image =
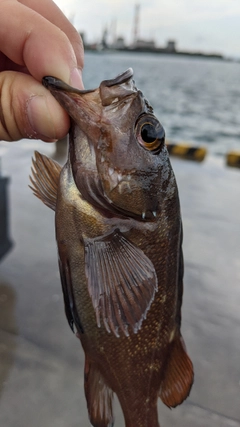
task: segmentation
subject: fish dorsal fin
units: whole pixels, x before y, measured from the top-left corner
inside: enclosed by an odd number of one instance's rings
[[[193,368],[192,362],[187,354],[185,344],[183,338],[177,335],[169,345],[169,353],[166,366],[165,368],[165,372],[160,391],[159,395],[164,404],[170,407],[175,407],[183,402],[188,396],[190,392],[194,377]]]
[[[58,183],[61,170],[61,167],[58,163],[44,155],[40,154],[39,152],[35,151],[35,158],[32,159],[32,169],[31,167],[32,176],[29,177],[31,182],[32,186],[29,186],[32,190],[35,196],[39,198],[44,204],[53,210],[55,210],[56,206]]]
[[[84,375],[84,383],[85,393],[90,421],[92,426],[105,427],[109,427],[113,426],[114,422],[112,402],[113,400],[113,391],[107,386],[103,377],[93,363],[89,361],[86,355]]]
[[[112,232],[103,236],[93,239],[85,239],[85,269],[88,282],[88,289],[93,305],[96,314],[97,324],[100,328],[102,321],[107,331],[114,333],[118,338],[121,330],[127,336],[129,335],[128,326],[136,333],[141,327],[142,321],[146,318],[147,312],[154,298],[155,293],[157,290],[157,278],[154,266],[150,260],[143,251],[130,242],[120,231],[116,229]]]

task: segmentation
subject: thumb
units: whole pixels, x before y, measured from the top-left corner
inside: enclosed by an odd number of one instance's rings
[[[7,71],[0,73],[0,140],[13,141],[23,138],[28,138],[41,139],[48,142],[64,137],[67,133],[70,125],[69,118],[67,114],[53,97],[50,92],[31,76],[17,72]]]

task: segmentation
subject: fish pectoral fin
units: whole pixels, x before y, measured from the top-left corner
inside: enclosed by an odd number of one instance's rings
[[[114,423],[113,410],[112,406],[113,396],[113,392],[106,384],[103,377],[93,363],[90,362],[86,356],[85,364],[84,379],[85,394],[86,398],[90,422],[93,427],[112,427]]]
[[[130,242],[120,231],[116,229],[112,232],[103,236],[93,239],[85,239],[85,270],[88,283],[88,288],[95,312],[98,326],[101,327],[101,319],[107,331],[113,333],[119,338],[120,329],[127,337],[129,334],[128,327],[130,326],[135,334],[141,327],[142,321],[145,319],[158,287],[156,272],[151,260],[145,255],[143,251]]]
[[[33,191],[34,195],[40,199],[44,204],[53,210],[55,210],[56,206],[57,195],[58,185],[60,173],[62,168],[58,163],[44,155],[40,154],[39,152],[35,151],[35,158],[32,159],[32,169],[31,167],[32,176],[29,177],[31,182],[32,186],[28,185]]]
[[[194,377],[193,366],[191,361],[186,351],[186,347],[183,338],[180,336],[176,336],[170,345],[168,359],[166,364],[164,377],[162,382],[160,391],[159,396],[165,405],[169,407],[175,407],[183,402],[188,396],[190,392],[193,382]]]

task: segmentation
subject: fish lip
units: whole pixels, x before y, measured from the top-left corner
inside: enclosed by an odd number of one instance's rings
[[[82,90],[73,87],[69,85],[60,79],[56,78],[52,76],[45,76],[44,78],[43,76],[42,82],[43,86],[50,90],[50,92],[61,91],[78,94],[84,94],[93,92],[97,89],[84,90],[86,89]]]
[[[56,86],[58,82],[59,82],[61,81],[57,79],[54,77],[50,76],[46,76],[42,78],[42,82],[43,86],[47,88]]]
[[[132,68],[128,68],[126,71],[120,74],[116,77],[114,79],[104,80],[101,82],[101,86],[110,87],[117,85],[122,84],[129,80],[129,79],[133,77],[133,70]]]
[[[62,80],[52,76],[44,76],[42,80],[42,82],[43,86],[50,90],[61,90],[67,92],[72,92],[82,94],[89,93],[94,91],[97,89],[92,89],[82,90],[75,88],[62,81]],[[104,80],[101,82],[101,86],[111,87],[120,84],[124,83],[132,77],[133,77],[133,72],[132,68],[128,68],[126,71],[121,74],[119,74],[116,78],[108,80]]]
[[[45,76],[44,78],[43,76],[42,82],[43,86],[50,90],[59,90],[68,91],[68,92],[73,90],[75,89],[61,80],[52,76]]]

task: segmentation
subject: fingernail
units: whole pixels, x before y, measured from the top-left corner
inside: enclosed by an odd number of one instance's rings
[[[53,120],[51,116],[51,111],[49,110],[45,96],[39,96],[37,95],[30,98],[27,103],[27,114],[30,125],[32,129],[33,133],[32,137],[36,137],[40,138],[42,137],[52,139],[56,139],[56,133]]]
[[[70,76],[70,85],[74,87],[82,90],[83,89],[84,89],[82,78],[82,74],[80,70],[78,68],[74,68],[71,73]]]

